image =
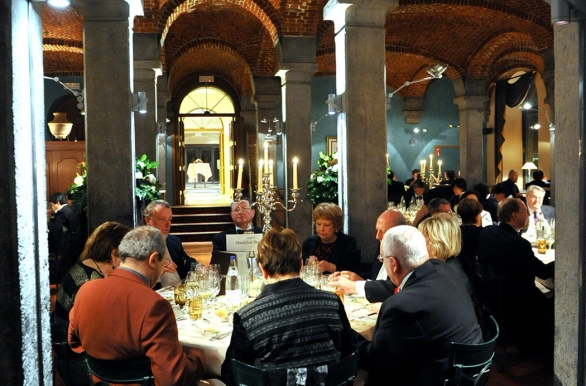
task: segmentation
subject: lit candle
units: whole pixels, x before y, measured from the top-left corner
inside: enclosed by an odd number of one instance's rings
[[[273,169],[273,160],[269,160],[269,167],[270,181],[270,185],[271,187],[274,186]]]
[[[268,159],[268,146],[269,146],[268,142],[265,141],[264,144],[264,173],[268,173],[269,164]]]
[[[238,171],[237,184],[236,188],[239,189],[243,188],[242,187],[242,181],[243,163],[244,163],[243,159],[240,159],[238,163],[239,164]]]
[[[420,169],[421,173],[424,173],[422,174],[420,175],[423,176],[425,172],[423,162],[425,161],[421,160],[420,161]]]
[[[386,163],[388,167],[389,165],[389,157],[388,159],[389,155],[387,152],[386,157]]]
[[[263,191],[262,179],[263,169],[263,162],[261,159],[258,164],[258,178],[257,189],[259,193]]]
[[[440,160],[439,159],[437,163],[438,165],[438,174],[441,179],[441,171],[442,161]]]
[[[433,160],[432,162],[433,156],[432,154],[429,155],[430,161],[430,167],[432,167],[432,164]]]
[[[293,183],[293,189],[298,189],[297,167],[298,162],[298,158],[296,157],[294,157],[293,162],[293,177],[292,175]]]
[[[422,170],[423,176],[425,176],[426,160],[422,160]]]

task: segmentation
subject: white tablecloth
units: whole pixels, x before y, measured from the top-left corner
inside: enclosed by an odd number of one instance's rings
[[[187,170],[188,182],[192,183],[196,182],[196,178],[197,174],[201,174],[204,178],[204,182],[208,180],[212,175],[211,167],[209,163],[190,163]]]
[[[548,297],[550,297],[553,295],[552,291],[554,288],[554,281],[552,278],[546,279],[541,279],[537,277],[535,279],[536,286]],[[540,260],[544,263],[547,264],[555,260],[555,250],[547,249],[545,254],[538,253],[537,248],[533,248],[534,255]]]
[[[215,340],[210,340],[210,336],[214,333],[222,333],[227,331],[231,331],[232,327],[228,322],[221,321],[219,317],[208,313],[208,317],[204,316],[208,321],[200,320],[194,322],[188,319],[188,315],[177,309],[175,313],[178,318],[177,323],[180,343],[185,346],[198,348],[203,351],[208,361],[210,372],[217,375],[221,374],[221,365],[224,360],[231,336],[229,335],[221,339]],[[377,315],[368,315],[367,307],[368,301],[364,298],[350,296],[346,296],[344,304],[347,315],[351,324],[352,328],[369,340],[372,338]],[[172,289],[165,289],[158,291],[164,298],[173,299]],[[217,302],[222,305],[225,297],[218,297]]]

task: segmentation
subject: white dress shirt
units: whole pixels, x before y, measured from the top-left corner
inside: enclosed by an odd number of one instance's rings
[[[365,285],[366,281],[362,280],[355,282],[355,290],[357,295],[363,297],[365,297]],[[388,276],[384,265],[383,263],[380,268],[376,278],[376,280],[387,280]]]
[[[544,230],[544,237],[547,237],[551,232],[550,224],[547,221],[543,216],[543,213],[539,210],[535,212],[529,208],[529,222],[527,230],[523,234],[522,232],[522,237],[529,241],[533,244],[535,244],[537,239],[536,232],[536,226],[535,228],[536,221],[536,217],[541,218]]]

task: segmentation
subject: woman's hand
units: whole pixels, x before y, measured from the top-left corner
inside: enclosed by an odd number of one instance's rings
[[[325,260],[324,260],[317,262],[318,270],[321,272],[335,272],[336,270],[336,265]]]

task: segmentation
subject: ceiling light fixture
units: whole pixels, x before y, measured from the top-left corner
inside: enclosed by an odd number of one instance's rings
[[[523,105],[518,107],[519,109],[527,111],[544,112],[545,115],[548,121],[549,130],[551,131],[555,131],[555,127],[554,123],[550,120],[550,118],[548,114],[548,110],[543,110],[532,108],[532,107],[531,103],[527,102],[526,101]],[[529,127],[533,130],[539,130],[542,126],[538,123],[537,123]]]
[[[551,23],[555,25],[565,25],[569,23],[571,19],[571,12],[570,5],[564,0],[551,0],[550,4],[551,12]]]
[[[393,95],[403,88],[413,84],[434,79],[438,79],[442,77],[448,66],[447,64],[442,63],[438,63],[430,68],[425,69],[430,76],[418,80],[412,81],[407,81],[393,92],[389,93],[386,102],[387,109],[390,109],[391,105],[391,99]]]

